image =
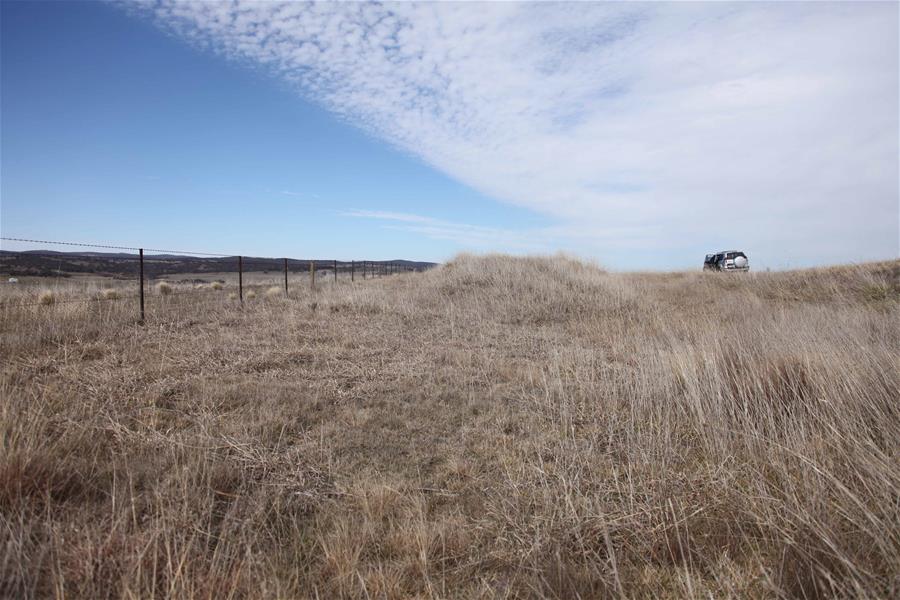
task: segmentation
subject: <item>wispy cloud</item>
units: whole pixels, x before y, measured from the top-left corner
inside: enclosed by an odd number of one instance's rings
[[[601,255],[610,243],[646,239],[661,247],[682,248],[686,243],[738,245],[772,257],[790,253],[792,261],[861,259],[894,255],[898,250],[898,6],[894,3],[487,3],[359,4],[355,3],[181,2],[139,2],[142,11],[194,43],[234,59],[262,65],[326,108],[488,195],[551,216],[574,249]]]
[[[366,210],[351,210],[340,213],[340,216],[369,219],[387,222],[385,227],[420,234],[433,239],[451,241],[464,247],[479,250],[498,250],[531,252],[546,251],[551,248],[553,235],[548,229],[537,229],[526,231],[482,226],[449,221],[416,214]]]
[[[313,193],[304,193],[288,190],[281,190],[279,193],[282,195],[293,197],[302,198],[309,198],[318,199],[321,197],[317,194]]]
[[[430,217],[406,213],[401,213],[384,211],[362,210],[355,209],[339,213],[341,216],[350,217],[384,220],[405,222],[410,223],[434,223],[439,221]]]

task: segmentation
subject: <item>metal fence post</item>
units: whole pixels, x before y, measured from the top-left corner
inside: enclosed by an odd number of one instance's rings
[[[242,305],[243,301],[243,296],[242,273],[242,256],[238,256],[238,264],[239,286],[239,299]]]
[[[310,261],[310,274],[311,288],[314,292],[315,288],[315,266],[314,261]]]
[[[352,283],[355,279],[355,261],[351,260],[351,281]]]
[[[284,283],[285,295],[288,296],[288,262],[287,258],[283,258],[284,274]]]
[[[139,294],[140,300],[140,322],[143,323],[145,318],[145,308],[144,285],[144,251],[142,247],[139,251],[140,290]]]
[[[336,284],[338,279],[337,274],[337,268],[338,268],[336,259],[333,262],[334,277],[334,281]]]

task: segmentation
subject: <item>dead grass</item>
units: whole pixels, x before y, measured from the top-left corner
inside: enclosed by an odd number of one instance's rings
[[[886,598],[900,595],[900,352],[900,262],[774,274],[611,274],[574,260],[464,256],[428,273],[324,286],[315,294],[299,285],[287,300],[240,306],[215,294],[149,299],[146,325],[138,326],[131,301],[18,308],[0,305],[0,596],[99,598],[403,598],[408,597],[629,598]]]

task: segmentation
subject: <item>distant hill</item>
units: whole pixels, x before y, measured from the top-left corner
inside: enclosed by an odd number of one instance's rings
[[[63,252],[44,250],[15,252],[0,250],[0,274],[8,276],[65,276],[73,274],[92,274],[120,278],[132,278],[139,272],[138,255],[125,253],[83,252]],[[238,270],[237,256],[225,257],[204,257],[168,254],[144,254],[144,275],[149,278],[180,273],[202,273],[233,272]],[[284,266],[284,258],[242,257],[244,271],[281,271]],[[437,263],[404,260],[366,262],[379,268],[391,264],[404,271],[421,271],[434,267]],[[311,260],[317,269],[332,269],[336,261],[319,259],[288,259],[288,269],[293,272],[308,270]],[[337,268],[342,271],[351,269],[351,261],[337,261]],[[361,261],[355,261],[357,269],[361,269]]]

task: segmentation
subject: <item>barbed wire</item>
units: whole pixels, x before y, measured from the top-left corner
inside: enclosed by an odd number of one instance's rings
[[[83,247],[123,250],[140,251],[141,248],[99,244],[42,240],[8,237],[0,237],[0,240],[21,242],[28,243],[33,243]],[[235,254],[214,253],[176,250],[158,249],[150,248],[143,248],[144,252],[153,252],[218,257],[225,257],[238,256]]]
[[[39,244],[44,244],[131,251],[138,252],[142,248],[102,244],[98,244],[44,240],[12,237],[0,237],[0,240]],[[136,260],[138,256],[130,257],[115,256],[79,255],[67,252],[53,253],[42,253],[38,250],[8,250],[0,248],[0,252],[29,256],[41,256],[49,258],[82,258],[106,260]],[[373,266],[387,266],[393,264],[398,268],[415,270],[417,261],[393,260],[336,260],[337,268],[349,268],[352,262],[361,269],[364,263]],[[279,263],[287,259],[289,265],[299,263],[305,265],[312,262],[315,268],[328,268],[334,266],[335,261],[327,259],[302,259],[286,257],[246,257],[244,264],[251,262],[273,261]],[[190,255],[223,259],[235,259],[244,255],[191,251],[147,248],[143,248],[144,252],[153,252],[180,255]],[[169,257],[151,256],[145,256],[144,261],[165,261]]]

